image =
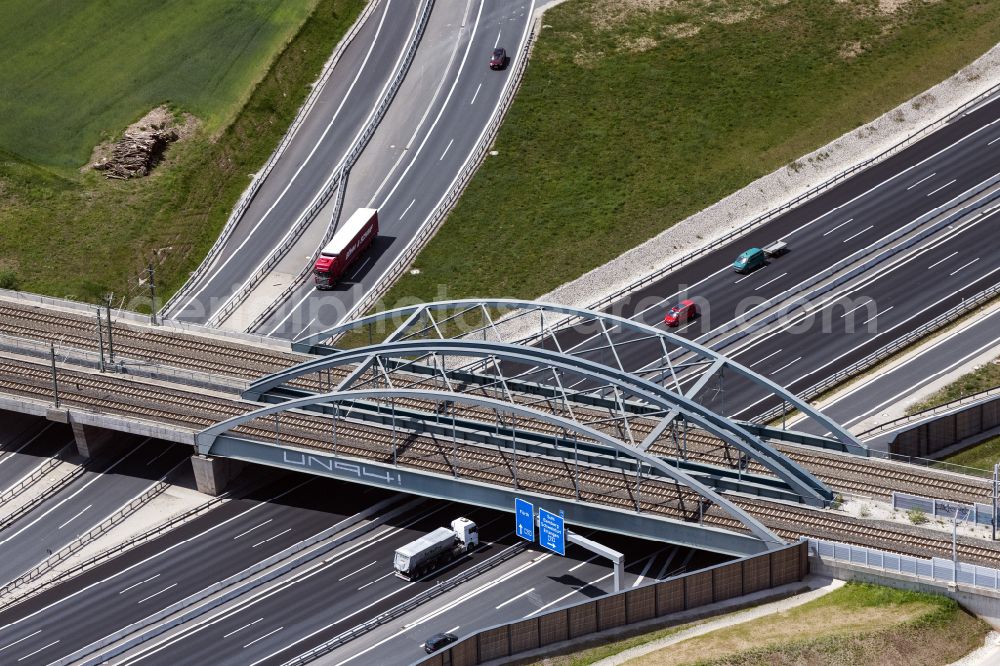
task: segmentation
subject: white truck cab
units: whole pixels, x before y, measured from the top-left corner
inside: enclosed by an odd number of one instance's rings
[[[459,517],[451,522],[451,528],[455,534],[458,541],[464,545],[465,552],[469,552],[477,547],[479,543],[478,528],[475,522],[463,517]]]

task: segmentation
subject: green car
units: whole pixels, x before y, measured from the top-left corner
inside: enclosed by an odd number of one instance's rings
[[[739,255],[733,263],[733,269],[738,273],[745,274],[753,271],[765,265],[766,263],[766,256],[764,250],[760,248],[750,248]]]

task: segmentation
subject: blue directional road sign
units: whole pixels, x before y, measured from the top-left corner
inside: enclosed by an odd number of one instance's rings
[[[533,542],[534,540],[534,520],[533,507],[532,503],[526,501],[515,497],[516,533],[518,537]]]
[[[540,545],[562,556],[565,556],[565,537],[564,520],[562,516],[549,512],[542,508],[539,508],[539,541]]]

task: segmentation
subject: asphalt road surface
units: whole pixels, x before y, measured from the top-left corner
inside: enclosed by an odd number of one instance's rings
[[[0,412],[3,423],[0,433],[0,492],[10,487],[49,459],[65,446],[73,441],[72,433],[67,426],[39,418],[8,412]]]

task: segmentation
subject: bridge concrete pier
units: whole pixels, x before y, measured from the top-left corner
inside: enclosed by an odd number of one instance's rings
[[[79,455],[88,458],[93,458],[105,452],[111,445],[116,433],[115,431],[95,426],[87,425],[71,420],[70,423]]]
[[[207,456],[195,453],[191,458],[197,490],[202,493],[213,496],[217,496],[225,490],[231,480],[235,478],[243,468],[244,463],[237,460]]]

